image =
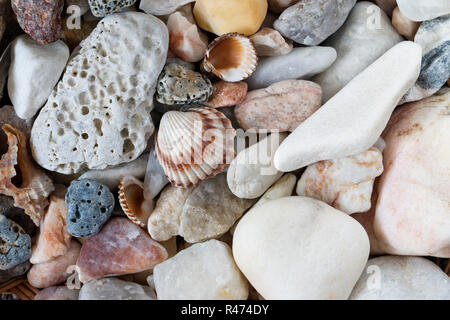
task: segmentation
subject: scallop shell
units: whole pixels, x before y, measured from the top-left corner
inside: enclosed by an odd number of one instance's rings
[[[151,200],[147,201],[144,197],[144,183],[139,180],[133,176],[126,176],[121,179],[119,186],[119,202],[124,212],[131,221],[138,225],[142,227],[146,227],[149,217],[153,210],[153,201]]]
[[[257,57],[255,49],[249,38],[235,33],[228,33],[217,38],[208,46],[202,66],[205,71],[211,72],[223,80],[230,82],[236,82],[247,78],[253,73],[256,68],[257,62]]]
[[[235,156],[234,145],[234,137],[236,133],[227,117],[215,109],[207,107],[189,109],[185,112],[179,111],[170,111],[164,114],[161,120],[159,130],[155,136],[155,155],[172,185],[185,188],[190,188],[196,185],[201,181],[214,176],[222,172]]]

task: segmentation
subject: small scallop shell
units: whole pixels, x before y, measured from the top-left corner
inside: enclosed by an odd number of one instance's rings
[[[249,38],[235,33],[228,33],[217,38],[208,46],[203,63],[203,67],[205,71],[211,72],[223,80],[230,82],[236,82],[247,78],[253,73],[256,68],[257,62],[257,57],[255,49]]]
[[[161,120],[159,130],[155,136],[155,155],[172,185],[185,188],[193,187],[201,181],[214,176],[222,172],[235,156],[234,147],[234,137],[236,133],[229,119],[219,111],[208,107],[189,109],[185,112],[177,111],[170,111],[164,114]]]
[[[152,200],[148,201],[144,198],[144,186],[143,182],[132,176],[126,176],[121,179],[119,186],[119,202],[124,212],[132,222],[142,227],[146,227],[149,217],[153,210],[153,204]]]

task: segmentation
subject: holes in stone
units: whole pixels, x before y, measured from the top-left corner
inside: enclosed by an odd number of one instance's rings
[[[61,113],[57,115],[57,121],[62,122],[65,120],[64,114]]]
[[[64,130],[63,128],[59,128],[58,131],[58,133],[56,133],[60,136],[63,136],[65,131]]]
[[[101,208],[101,213],[105,213],[106,212],[106,208],[104,207]]]
[[[99,136],[103,136],[102,127],[102,121],[99,119],[94,119],[93,122],[95,127],[97,131],[97,133]]]
[[[89,138],[88,134],[86,133],[82,133],[81,137],[86,140],[87,139]]]
[[[89,82],[94,82],[96,78],[94,75],[90,75],[88,79]]]
[[[69,78],[67,82],[69,86],[74,87],[76,86],[76,82],[71,78]]]
[[[88,105],[90,102],[90,100],[87,93],[85,92],[83,92],[79,94],[79,100],[80,104],[84,105]]]
[[[90,187],[90,184],[88,183],[86,183],[86,187]]]
[[[86,71],[82,71],[80,74],[81,79],[82,78],[86,78],[87,76],[87,72]]]
[[[123,128],[125,129],[122,129],[120,133],[122,138],[127,138],[129,136],[129,132],[127,128]]]
[[[131,140],[130,139],[126,139],[124,142],[123,147],[123,154],[129,153],[129,152],[133,151],[135,147]]]

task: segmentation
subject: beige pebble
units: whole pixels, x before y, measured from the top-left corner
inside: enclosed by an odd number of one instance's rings
[[[396,7],[393,12],[392,17],[392,23],[395,28],[399,34],[403,36],[407,39],[413,41],[414,41],[414,37],[421,23],[413,21],[404,16],[400,11],[398,7]]]
[[[207,104],[212,108],[229,107],[234,106],[244,101],[247,93],[248,86],[246,82],[228,82],[221,80],[214,83],[213,86],[213,92]]]
[[[288,41],[277,31],[271,28],[263,28],[255,34],[250,37],[258,56],[276,56],[283,55],[287,54],[293,50],[293,45],[292,41]]]

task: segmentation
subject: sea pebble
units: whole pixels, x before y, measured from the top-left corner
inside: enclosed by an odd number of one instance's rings
[[[158,19],[145,13],[127,12],[109,15],[100,21],[96,28],[80,45],[79,51],[70,59],[62,79],[54,90],[34,123],[31,138],[31,144],[35,160],[46,169],[66,174],[75,173],[86,167],[90,169],[102,169],[134,160],[145,150],[148,140],[154,129],[150,114],[153,96],[157,78],[164,65],[168,44],[168,32],[166,26]]]
[[[65,202],[66,186],[58,185],[50,197],[49,205],[44,216],[41,220],[39,229],[36,241],[32,248],[32,254],[30,260],[31,263],[36,264],[46,262],[62,255],[66,254],[70,246],[71,235],[68,231],[66,225],[67,210]]]
[[[346,213],[351,214],[357,212],[363,212],[369,210],[371,206],[371,195],[375,178],[383,173],[383,164],[381,152],[376,148],[372,147],[364,152],[351,156],[331,160],[319,161],[307,167],[298,182],[296,191],[298,195],[305,196],[321,200],[333,207]]]
[[[393,12],[392,15],[392,24],[400,35],[404,36],[407,40],[414,41],[414,37],[420,25],[420,22],[416,22],[409,19],[403,15],[400,11],[398,7],[396,7]]]
[[[294,196],[268,201],[253,208],[240,220],[233,237],[233,256],[238,266],[255,289],[266,299],[347,299],[363,270],[369,255],[369,242],[366,233],[359,223],[344,213],[337,210],[320,201],[305,197]]]
[[[273,166],[273,157],[277,149],[288,134],[283,133],[272,133],[271,135],[263,139],[257,143],[241,151],[232,161],[227,172],[227,178],[228,186],[233,194],[240,198],[252,199],[257,198],[263,194],[269,187],[284,174]]]
[[[98,233],[105,222],[109,219],[114,206],[114,197],[106,186],[93,180],[85,179],[81,180],[73,180],[67,192],[65,200],[67,208],[67,229],[69,233],[76,237],[89,237]]]
[[[284,175],[269,188],[261,197],[255,205],[259,205],[268,201],[274,200],[292,195],[297,179],[296,176],[290,173]]]
[[[407,102],[416,101],[430,96],[439,90],[447,81],[450,77],[450,14],[435,19],[422,22],[415,36],[414,41],[422,47],[422,64],[420,74],[415,85],[408,91],[402,99],[401,104]]]
[[[129,282],[114,278],[107,278],[103,279],[90,281],[88,283],[84,284],[79,293],[79,300],[156,300],[156,295],[150,287],[146,286],[142,286],[133,282]]]
[[[117,217],[109,220],[97,235],[87,238],[83,244],[77,263],[77,268],[80,280],[84,283],[93,279],[100,279],[109,276],[136,273],[152,268],[157,264],[165,260],[168,255],[166,249],[154,240],[141,228],[126,218]]]
[[[284,36],[300,44],[312,46],[320,44],[322,42],[341,27],[357,0],[300,0],[299,2],[284,10],[274,24],[274,28],[280,32]]]
[[[268,6],[271,11],[276,13],[280,13],[286,9],[287,8],[299,2],[299,0],[268,0]]]
[[[207,103],[207,105],[213,108],[229,107],[234,106],[244,101],[247,93],[248,86],[246,82],[228,82],[221,80],[213,83],[213,91]]]
[[[262,29],[250,37],[258,56],[276,56],[283,55],[287,54],[293,50],[293,46],[292,42],[286,41],[281,34],[277,31],[273,29],[269,28],[262,28]]]
[[[5,270],[0,270],[0,285],[10,280],[23,275],[31,268],[31,264],[28,260],[24,262],[19,264],[9,269]]]
[[[159,300],[245,300],[248,296],[248,284],[236,265],[233,259],[231,249],[226,243],[215,240],[210,240],[205,242],[195,244],[179,253],[166,261],[159,264],[155,267],[153,278],[157,294]]]
[[[292,131],[301,123],[321,106],[321,90],[320,86],[310,81],[300,80],[284,80],[271,85],[267,88],[250,91],[243,102],[237,105],[234,110],[235,115],[241,127],[245,130],[252,128],[259,130],[278,130],[279,132]]]
[[[285,55],[273,57],[263,57],[259,59],[257,68],[250,77],[246,80],[251,90],[267,87],[272,84],[283,80],[294,79],[307,79],[312,76],[322,72],[332,65],[336,58],[336,50],[330,47],[302,47],[295,48],[289,53]]]
[[[28,260],[31,254],[31,239],[29,235],[25,233],[23,229],[17,224],[3,215],[0,215],[0,270],[8,270]]]
[[[227,33],[238,33],[247,36],[254,34],[258,31],[267,13],[267,0],[252,0],[248,1],[234,0],[196,0],[193,12],[197,23],[200,28],[220,36]]]
[[[390,20],[387,16],[381,9],[371,2],[365,1],[361,1],[356,4],[344,25],[332,36],[323,44],[335,48],[337,52],[337,58],[333,65],[322,73],[314,77],[312,80],[320,85],[323,91],[323,101],[327,101],[339,91],[351,80],[388,50],[403,39],[396,31],[391,24]],[[375,13],[377,16],[377,21],[372,17]]]
[[[291,171],[321,160],[336,159],[363,152],[375,143],[386,125],[393,110],[405,92],[410,88],[417,78],[420,70],[421,56],[421,47],[413,42],[404,41],[396,45],[379,58],[351,81],[316,112],[299,125],[283,142],[275,153],[274,162],[276,168],[281,171]],[[383,92],[382,96],[378,92]]]
[[[384,256],[375,258],[369,260],[363,273],[354,288],[349,300],[450,300],[450,281],[448,276],[436,265],[430,261],[422,257],[390,256]]]
[[[75,289],[70,289],[66,286],[51,286],[53,287],[49,287],[42,290],[37,293],[33,300],[78,300],[79,290]]]
[[[195,0],[141,0],[138,8],[147,13],[159,16],[170,14],[176,11],[180,7],[186,4],[197,1]]]
[[[70,266],[75,265],[80,253],[81,245],[77,241],[73,240],[70,243],[70,249],[64,254],[59,256],[52,260],[46,262],[33,265],[27,275],[28,282],[33,286],[37,288],[45,288],[59,284],[66,280],[70,275],[67,271]]]
[[[409,0],[397,0],[397,4],[400,10],[404,16],[411,20],[416,21],[421,21],[430,20],[440,16],[450,14],[450,0],[417,0],[413,1]]]
[[[135,0],[117,0],[113,1],[105,0],[88,0],[91,11],[94,16],[99,17],[103,17],[109,14],[116,12],[121,9],[131,6],[137,1]]]

